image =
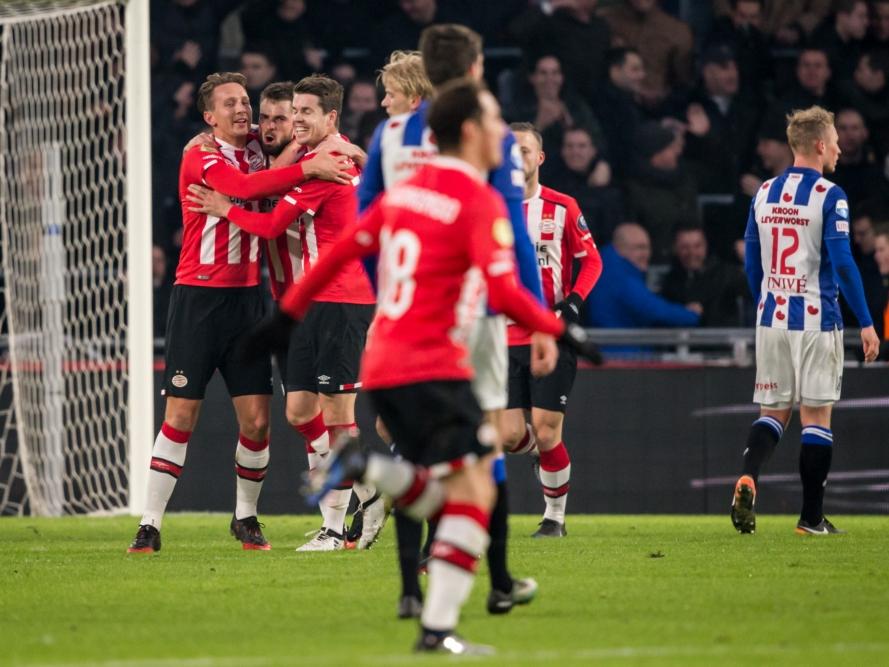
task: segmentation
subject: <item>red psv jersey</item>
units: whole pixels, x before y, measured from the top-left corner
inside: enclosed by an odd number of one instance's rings
[[[466,163],[454,158],[438,157],[412,177],[386,192],[368,210],[357,227],[331,250],[280,303],[283,311],[297,318],[302,317],[313,294],[335,275],[342,262],[364,255],[378,253],[379,294],[376,317],[370,331],[361,366],[363,388],[378,389],[434,380],[466,380],[473,374],[466,343],[487,283],[489,303],[528,326],[558,336],[563,324],[517,284],[511,228],[502,199],[482,179],[481,175]]]
[[[543,186],[538,186],[537,192],[522,203],[530,239],[534,243],[540,269],[543,294],[547,304],[552,307],[563,300],[573,290],[582,298],[586,298],[601,273],[601,260],[595,243],[577,203],[572,197]],[[530,332],[514,324],[510,324],[508,331],[510,345],[526,345],[530,343]],[[573,264],[575,259],[580,259],[580,268],[576,280],[572,283]]]
[[[341,235],[357,223],[358,205],[356,187],[360,180],[358,171],[353,164],[351,168],[352,183],[347,185],[314,179],[305,182],[282,196],[269,214],[258,213],[235,207],[230,210],[229,217],[243,229],[268,240],[271,285],[274,297],[278,300],[287,289],[297,281]],[[315,301],[360,304],[374,304],[375,298],[369,280],[360,262],[356,260],[344,265],[334,281],[315,297]],[[315,153],[308,153],[300,162],[312,159]]]
[[[265,162],[258,138],[250,133],[245,148],[238,148],[217,139],[218,152],[195,147],[189,150],[183,158],[180,170],[179,193],[183,218],[183,233],[181,253],[176,273],[176,284],[212,287],[245,287],[260,284],[260,263],[259,240],[226,219],[188,211],[193,204],[186,199],[189,185],[196,184],[211,187],[204,179],[205,172],[223,159],[245,174],[263,170]],[[240,204],[251,210],[258,210],[258,201],[247,201]]]

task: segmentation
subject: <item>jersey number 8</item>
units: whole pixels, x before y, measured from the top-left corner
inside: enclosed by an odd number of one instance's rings
[[[412,304],[416,287],[414,276],[420,255],[421,245],[418,236],[410,230],[402,229],[392,234],[387,230],[383,230],[381,234],[380,292],[378,302],[378,311],[388,319],[395,320],[403,316]]]

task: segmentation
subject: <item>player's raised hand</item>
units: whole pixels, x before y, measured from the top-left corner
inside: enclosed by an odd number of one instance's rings
[[[294,320],[276,308],[274,312],[246,334],[239,343],[240,355],[246,362],[266,357],[271,353],[287,351],[292,327],[296,324]]]
[[[586,331],[580,326],[576,324],[566,324],[566,328],[560,339],[560,341],[575,350],[579,355],[584,357],[594,365],[601,365],[603,362],[603,358],[599,349],[591,340]]]
[[[218,152],[218,147],[215,141],[213,134],[208,132],[203,132],[196,135],[190,139],[183,149],[183,154],[195,146],[201,146],[202,150],[209,152]]]
[[[316,150],[323,152],[338,153],[339,155],[350,159],[363,168],[367,159],[367,154],[361,147],[357,145],[344,140],[336,135],[330,134],[319,145]]]
[[[354,176],[349,170],[352,165],[351,158],[325,150],[317,152],[310,160],[306,160],[302,163],[304,173],[307,178],[317,178],[322,180],[345,184],[351,183]]]
[[[195,205],[189,207],[189,211],[194,212],[203,213],[220,218],[227,218],[232,205],[232,203],[228,197],[211,189],[195,184],[189,185],[189,193],[185,197]]]
[[[558,349],[553,336],[538,332],[534,332],[531,337],[531,345],[530,366],[531,372],[534,377],[542,377],[551,373],[555,368],[558,358]]]
[[[862,340],[865,362],[871,362],[875,360],[879,354],[880,342],[878,335],[876,333],[874,326],[870,326],[861,329],[860,335]]]

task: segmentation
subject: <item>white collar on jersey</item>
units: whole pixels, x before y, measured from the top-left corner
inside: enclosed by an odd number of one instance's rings
[[[523,203],[526,203],[534,199],[540,198],[542,190],[542,186],[539,182],[537,188],[534,193],[530,198],[524,199]]]
[[[440,168],[458,170],[481,182],[486,182],[486,175],[464,160],[456,157],[437,155],[431,160],[432,164]]]

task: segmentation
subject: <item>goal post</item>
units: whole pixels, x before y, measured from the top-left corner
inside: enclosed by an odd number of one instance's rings
[[[151,254],[152,241],[151,154],[149,1],[129,0],[126,7],[125,23],[126,39],[126,89],[127,156],[138,156],[127,161],[127,217],[129,274],[127,299],[130,305],[128,312],[129,393],[128,397],[129,437],[129,513],[141,516],[147,495],[147,481],[154,436],[153,301]]]
[[[148,0],[16,0],[0,4],[0,168],[5,176],[0,190],[0,221],[6,325],[4,372],[0,374],[0,413],[9,408],[14,431],[0,430],[0,460],[14,463],[0,467],[0,513],[60,514],[138,512],[144,499],[147,464],[152,444],[154,407],[152,354],[150,86],[149,82]],[[25,498],[13,498],[10,490],[24,479]]]

